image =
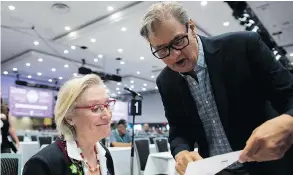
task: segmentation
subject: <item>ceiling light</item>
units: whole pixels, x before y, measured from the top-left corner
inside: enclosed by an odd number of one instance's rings
[[[74,75],[76,78],[77,74],[78,73],[73,73],[73,77]]]
[[[54,68],[52,68],[51,71],[54,72],[57,70]]]
[[[96,42],[96,39],[95,38],[91,38],[91,42],[94,42],[92,43]]]
[[[144,57],[142,56],[141,55],[140,60],[144,60]]]
[[[52,79],[47,80],[50,82],[52,82]]]
[[[41,62],[44,60],[41,58],[39,58],[38,61]]]
[[[60,80],[64,79],[62,78],[64,77],[59,77]]]
[[[119,83],[118,81],[117,85],[121,85],[120,81]]]
[[[229,22],[224,22],[223,25],[225,26],[229,26]]]
[[[30,65],[30,63],[26,63],[26,66],[29,67]]]
[[[67,64],[65,64],[64,67],[67,68],[70,66]]]
[[[94,62],[98,62],[98,59],[96,58],[94,58]]]
[[[17,68],[13,68],[13,71],[17,71]]]
[[[133,84],[135,82],[132,80],[129,82]]]
[[[156,89],[158,89],[157,85],[155,88]]]
[[[6,75],[9,73],[6,71],[2,72]]]
[[[293,53],[291,53],[290,56],[293,57]]]
[[[120,90],[121,89],[117,87],[116,90]]]
[[[126,31],[128,29],[126,27],[122,27],[121,30],[122,31]]]
[[[111,96],[114,97],[117,95],[114,93],[112,93]]]
[[[27,76],[29,79],[33,77],[30,75]]]
[[[118,51],[119,53],[123,52],[123,49],[119,48]]]
[[[142,85],[147,86],[147,84],[145,83]]]
[[[207,1],[201,1],[201,5],[204,6],[208,5],[207,4]]]
[[[70,32],[69,35],[71,37],[76,37],[77,36],[77,32]]]
[[[134,85],[131,85],[131,88],[134,88]]]
[[[277,54],[279,55],[276,55],[275,59],[276,57],[276,60],[279,60],[281,57],[281,55]]]
[[[146,91],[146,88],[142,88],[143,91]]]
[[[34,41],[34,45],[37,45],[35,46],[39,45],[39,42],[38,41]]]
[[[109,11],[113,11],[115,9],[111,6],[108,6],[107,9]]]
[[[15,11],[15,6],[11,5],[8,6],[9,10],[13,11],[14,9]]]
[[[151,78],[154,78],[156,76],[152,75]]]
[[[108,89],[106,89],[106,93],[109,93],[111,91]]]
[[[140,74],[140,72],[138,71],[135,73]]]
[[[71,49],[74,50],[76,49],[76,46],[71,46]]]
[[[126,63],[123,61],[121,61],[120,64],[122,64],[122,65]]]
[[[68,50],[64,50],[64,54],[68,54],[70,52]]]
[[[37,75],[40,76],[43,74],[40,72],[38,72]]]
[[[116,93],[121,94],[121,92],[119,91]]]
[[[103,55],[101,54],[98,55],[99,58],[103,58]]]
[[[67,31],[71,30],[72,29],[68,26],[67,25],[64,29]]]

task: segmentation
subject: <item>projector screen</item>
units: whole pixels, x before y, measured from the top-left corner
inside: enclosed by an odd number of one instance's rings
[[[9,90],[9,105],[10,111],[13,116],[21,117],[26,116],[31,116],[45,118],[53,117],[53,91],[41,89],[33,88],[22,86],[11,86]]]
[[[121,119],[126,119],[124,120],[128,121],[128,103],[126,102],[119,101],[117,100],[114,108],[112,112],[112,120],[115,121],[119,121]]]

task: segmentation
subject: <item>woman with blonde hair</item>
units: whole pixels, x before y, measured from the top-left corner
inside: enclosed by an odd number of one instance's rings
[[[68,175],[75,174],[80,175],[84,174],[89,175],[115,175],[114,170],[113,161],[109,151],[100,141],[101,140],[110,134],[111,112],[115,104],[115,100],[109,99],[101,79],[97,75],[89,74],[82,77],[77,77],[65,82],[60,91],[58,97],[55,107],[55,119],[57,128],[62,136],[52,143],[40,151],[29,160],[25,165],[23,171],[23,175],[31,175],[35,174],[40,175]]]

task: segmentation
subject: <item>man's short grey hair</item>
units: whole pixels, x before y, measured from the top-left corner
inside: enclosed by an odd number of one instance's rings
[[[147,13],[144,16],[141,23],[140,33],[144,38],[148,39],[150,34],[154,32],[153,27],[155,23],[159,23],[166,19],[168,19],[172,17],[179,21],[180,23],[185,25],[189,20],[189,18],[186,11],[180,3],[176,2],[161,2],[153,4],[150,8],[149,8]]]

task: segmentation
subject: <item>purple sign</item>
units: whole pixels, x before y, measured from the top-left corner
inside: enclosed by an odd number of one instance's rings
[[[45,90],[41,89],[31,88],[23,86],[11,86],[9,90],[9,105],[10,111],[13,116],[32,116],[45,118],[53,117],[53,91]]]

